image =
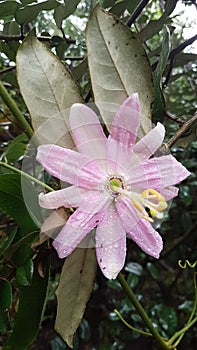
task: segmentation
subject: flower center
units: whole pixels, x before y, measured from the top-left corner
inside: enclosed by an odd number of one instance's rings
[[[123,180],[122,178],[117,176],[114,176],[109,178],[108,183],[106,186],[107,191],[109,192],[111,196],[116,197],[120,194],[118,190],[117,192],[117,189],[124,189]]]
[[[150,188],[145,190],[140,194],[135,192],[129,191],[124,187],[123,179],[120,177],[111,177],[108,182],[107,189],[113,197],[117,197],[119,195],[123,195],[131,199],[133,205],[138,211],[140,217],[150,222],[153,222],[153,218],[162,219],[164,214],[161,212],[167,208],[167,204],[164,197],[160,193],[154,189]]]

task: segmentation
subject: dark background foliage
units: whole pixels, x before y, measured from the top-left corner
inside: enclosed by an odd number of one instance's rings
[[[196,240],[197,220],[196,166],[197,158],[196,123],[188,124],[195,114],[196,104],[196,54],[190,49],[197,36],[185,39],[183,28],[188,25],[173,12],[174,8],[181,3],[195,11],[196,1],[171,1],[165,0],[142,1],[138,0],[130,1],[100,0],[101,6],[120,17],[141,39],[149,57],[155,82],[155,104],[153,108],[153,122],[161,121],[167,129],[166,140],[171,148],[172,154],[186,166],[191,173],[190,177],[179,185],[179,197],[174,200],[159,230],[164,240],[164,250],[160,259],[156,261],[145,254],[132,242],[128,240],[127,262],[123,271],[128,282],[146,309],[155,326],[164,338],[170,337],[185,324],[192,309],[195,294],[193,279],[195,267],[180,268],[178,260],[193,262],[197,261]],[[32,343],[28,350],[63,350],[69,347],[54,330],[56,307],[55,290],[58,284],[62,263],[49,243],[45,243],[32,250],[30,244],[38,238],[38,228],[31,218],[24,204],[20,184],[20,176],[2,167],[0,177],[0,316],[0,345],[4,346],[14,326],[18,332],[13,340],[19,347],[10,349],[23,349],[22,338],[26,331],[25,326],[23,331],[16,325],[24,322],[23,313],[28,315],[28,319],[32,327],[32,334],[28,335]],[[20,94],[16,79],[15,60],[17,50],[26,34],[35,26],[37,30],[37,37],[44,42],[62,61],[69,69],[80,86],[85,102],[92,101],[92,94],[86,59],[86,50],[84,29],[88,16],[96,1],[58,1],[54,0],[34,2],[30,0],[12,1],[0,1],[0,78],[8,91],[26,117],[30,122],[30,117]],[[107,281],[98,269],[94,289],[83,319],[74,338],[74,349],[90,350],[154,349],[154,342],[152,338],[143,336],[127,328],[119,319],[114,311],[115,307],[127,321],[135,327],[144,329],[144,325],[133,307],[123,293],[117,281]],[[0,99],[0,150],[2,160],[20,169],[28,140],[5,104]],[[178,349],[197,349],[196,326],[185,335]],[[37,336],[36,320],[46,302],[46,307],[41,326]],[[51,275],[47,300],[45,300],[47,286],[48,258],[51,257]],[[23,308],[17,316],[19,294],[24,300]],[[37,200],[33,187],[28,184],[31,197]]]

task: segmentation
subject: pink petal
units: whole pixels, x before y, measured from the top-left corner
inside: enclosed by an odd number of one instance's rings
[[[138,94],[134,93],[126,99],[117,112],[112,122],[110,129],[110,133],[111,137],[117,141],[122,143],[128,148],[129,148],[135,143],[138,127],[139,129],[140,121],[140,107],[139,103]]]
[[[128,170],[129,175],[130,179],[129,182],[133,191],[141,192],[146,189],[151,188],[161,192],[166,188],[170,186],[174,185],[180,182],[190,175],[186,168],[171,155],[166,155],[168,156],[164,156],[152,158],[143,163],[132,166]],[[177,191],[173,188],[168,191],[167,196],[169,199],[177,195]]]
[[[72,134],[76,145],[78,150],[83,153],[94,158],[103,158],[105,154],[105,149],[106,137],[104,133],[98,118],[96,114],[88,107],[82,104],[75,104],[71,107],[70,116],[70,126],[72,130]]]
[[[62,206],[67,207],[65,208],[74,207],[79,207],[83,200],[83,195],[85,191],[84,189],[78,187],[72,186],[59,190],[47,193],[48,194],[40,193],[39,198],[39,205],[44,208],[51,209],[56,209]]]
[[[97,162],[92,160],[87,156],[83,154],[55,145],[42,145],[38,147],[37,159],[40,164],[46,169],[48,173],[58,178],[63,181],[85,188],[92,188],[97,186],[102,180],[106,175]]]
[[[132,149],[133,153],[136,154],[137,157],[139,161],[148,159],[151,155],[153,155],[162,143],[164,139],[165,134],[165,130],[164,126],[160,123],[157,123],[157,126],[154,128],[146,135],[139,141],[136,143]]]
[[[123,267],[125,262],[126,250],[126,233],[117,215],[116,209],[114,207],[113,202],[105,213],[105,214],[101,222],[100,221],[96,230],[96,249],[97,259],[100,267],[104,275],[109,279],[115,279],[120,271]]]
[[[154,230],[151,224],[147,221],[139,217],[139,213],[132,204],[130,200],[126,197],[116,202],[116,206],[120,219],[125,230],[128,234],[131,239],[145,252],[150,255],[156,258],[159,258],[160,253],[163,248],[163,244],[162,239],[158,232]]]
[[[103,193],[103,196],[93,194],[91,193],[85,200],[82,204],[71,216],[66,223],[64,227],[59,234],[53,243],[54,246],[57,251],[60,258],[65,257],[72,253],[72,252],[79,244],[90,231],[97,225],[99,220],[103,217],[105,211],[110,204],[112,200],[107,193]]]
[[[128,164],[131,156],[131,152],[128,150],[124,144],[114,140],[110,135],[107,140],[106,147],[106,155],[107,167],[106,167],[108,174],[117,174],[120,176],[126,177]]]
[[[162,189],[172,185],[175,185],[179,183],[185,179],[190,175],[190,172],[179,162],[172,155],[169,155],[165,156],[157,157],[150,159],[142,164],[143,167],[146,174],[146,176],[148,188],[153,188],[159,191],[159,193]]]
[[[177,187],[173,186],[168,186],[170,187],[165,188],[160,191],[160,194],[164,197],[166,201],[168,201],[172,199],[177,196],[178,196],[179,189]]]

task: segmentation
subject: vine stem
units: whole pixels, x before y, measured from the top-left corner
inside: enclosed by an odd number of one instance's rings
[[[27,121],[23,115],[20,111],[17,105],[5,88],[1,81],[0,82],[0,95],[3,100],[12,113],[16,119],[19,125],[26,134],[30,140],[33,136],[34,134],[34,132],[30,125]]]
[[[129,286],[123,275],[120,272],[117,277],[117,279],[121,285],[125,293],[128,297],[131,302],[134,306],[138,313],[141,317],[144,322],[149,329],[154,338],[155,338],[160,349],[165,350],[169,350],[170,348],[165,340],[162,338],[154,327],[152,323],[144,309]]]
[[[4,162],[0,162],[0,166],[2,166],[8,169],[20,174],[20,175],[25,177],[29,179],[30,181],[34,181],[33,182],[38,184],[46,189],[51,192],[54,191],[53,188],[52,188],[46,184],[30,175],[26,173],[21,170],[14,167]]]

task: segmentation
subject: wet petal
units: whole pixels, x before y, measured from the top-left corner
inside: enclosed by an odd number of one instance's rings
[[[103,158],[105,154],[105,149],[106,137],[104,133],[98,118],[96,114],[88,107],[82,104],[74,104],[71,108],[69,122],[70,120],[70,126],[72,130],[72,134],[76,145],[78,150],[83,153],[94,158],[95,159],[99,158]]]
[[[131,156],[131,154],[124,144],[119,142],[115,140],[110,136],[107,140],[106,147],[106,165],[107,163],[106,169],[109,175],[110,174],[116,174],[124,176],[126,176],[127,172],[127,166]]]
[[[153,155],[163,142],[165,134],[165,130],[164,126],[160,123],[157,123],[157,126],[154,128],[146,135],[139,141],[133,146],[132,150],[134,154],[135,154],[139,161],[143,161],[147,159],[152,155]]]
[[[84,189],[73,186],[72,186],[59,190],[47,193],[48,194],[40,193],[39,198],[39,205],[44,208],[51,209],[56,209],[62,206],[67,207],[65,208],[74,207],[79,207],[83,200],[83,195],[86,191]]]
[[[179,162],[171,155],[167,155],[167,156],[156,157],[148,160],[147,162],[142,163],[142,165],[145,171],[149,189],[150,188],[153,188],[160,192],[162,189],[172,185],[175,185],[179,183],[185,179],[190,175],[190,172]]]
[[[177,196],[178,196],[179,189],[177,187],[173,186],[168,186],[170,187],[165,188],[160,191],[160,194],[164,197],[166,201],[168,201],[172,199]]]
[[[117,141],[122,143],[128,148],[130,148],[135,142],[137,134],[137,131],[139,127],[140,123],[140,107],[139,103],[138,94],[134,93],[126,99],[117,112],[112,122],[110,129],[110,133],[111,137]]]
[[[186,168],[171,155],[166,155],[168,156],[164,156],[152,158],[140,164],[138,164],[130,168],[129,173],[130,179],[130,183],[131,187],[139,193],[148,188],[152,188],[158,191],[158,192],[162,192],[163,189],[173,185],[175,185],[187,178],[190,174]],[[173,189],[173,193],[171,198],[177,195],[177,191]],[[170,195],[170,190],[167,194]]]
[[[92,160],[87,156],[78,152],[54,145],[42,145],[38,147],[37,159],[40,164],[46,169],[48,173],[61,180],[84,188],[91,188],[96,187],[100,183],[102,179],[105,174],[97,162]]]
[[[72,253],[72,252],[79,244],[84,238],[98,223],[102,218],[105,212],[110,204],[112,200],[106,192],[102,196],[91,193],[77,210],[72,214],[59,234],[56,238],[53,244],[58,253],[59,257],[62,258],[67,256]]]
[[[109,279],[115,279],[120,271],[123,267],[125,262],[126,250],[126,233],[119,219],[116,211],[113,204],[112,204],[105,213],[104,218],[100,221],[96,230],[96,251],[98,263],[104,275]]]
[[[152,256],[156,258],[159,258],[160,253],[163,248],[163,244],[162,239],[158,232],[154,230],[151,224],[146,220],[139,217],[139,213],[132,204],[126,197],[121,200],[117,201],[116,206],[121,221],[124,228],[128,234],[128,235],[143,251]]]

